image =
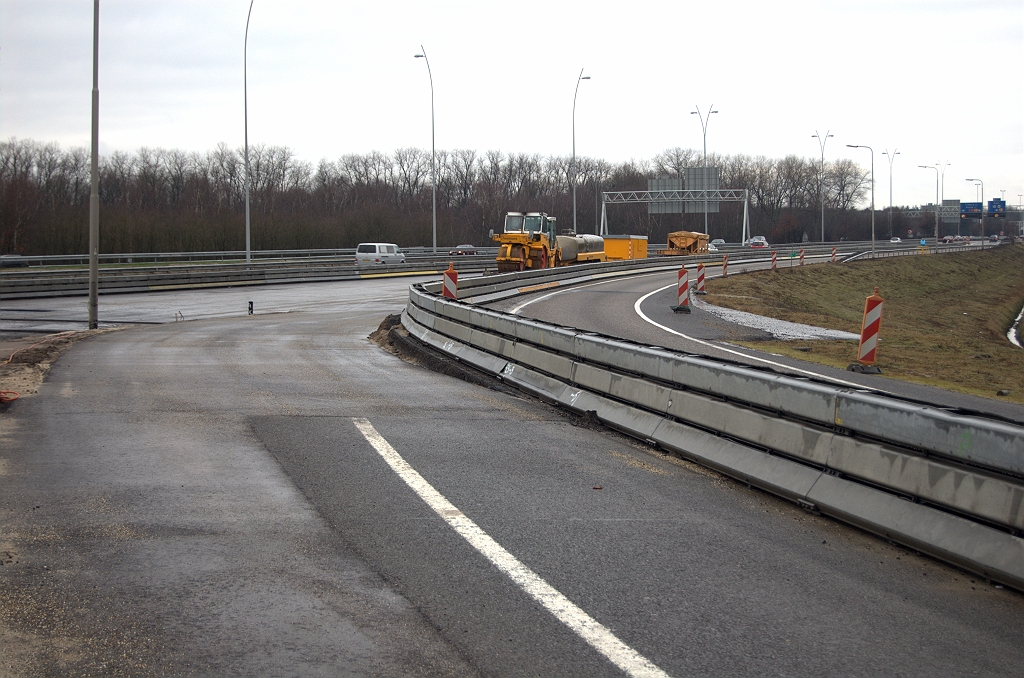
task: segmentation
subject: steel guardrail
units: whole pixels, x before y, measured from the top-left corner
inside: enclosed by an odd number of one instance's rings
[[[260,254],[307,253],[307,257],[254,259],[250,262],[199,261],[144,265],[106,264],[100,268],[99,290],[101,294],[143,292],[211,287],[335,281],[390,276],[433,274],[451,262],[460,271],[478,273],[493,271],[496,266],[493,255],[487,253],[472,255],[434,255],[428,248],[407,252],[408,264],[374,267],[357,267],[349,257],[313,256],[313,253],[335,252],[326,250],[271,251]],[[0,298],[21,298],[83,295],[88,293],[88,270],[83,268],[5,268],[0,271]],[[635,262],[610,262],[586,265],[593,270],[618,270],[631,266],[658,267],[681,261],[716,264],[727,254],[733,266],[762,261],[770,256],[773,249],[779,254],[779,267],[793,266],[799,247],[777,247],[771,249],[738,249],[689,257],[670,257],[656,256]],[[867,254],[861,247],[863,243],[803,245],[807,259],[812,260],[830,256],[833,247],[837,247],[837,257],[845,261]],[[876,252],[876,256],[920,253],[918,246],[904,246]],[[513,274],[524,280],[552,275],[550,271],[529,271]],[[949,252],[970,249],[962,246],[944,246],[934,251]],[[217,257],[225,253],[204,253]],[[571,265],[566,270],[579,268]]]
[[[1024,584],[1024,425],[977,413],[950,410],[881,393],[789,376],[730,362],[656,348],[474,306],[473,299],[456,301],[439,298],[435,284],[412,285],[402,322],[412,335],[452,356],[548,400],[580,412],[594,411],[603,422],[796,502],[1023,590]],[[471,281],[480,291],[512,284],[505,292],[544,285],[540,275],[508,274]],[[555,268],[556,283],[571,284],[574,279]]]
[[[104,268],[99,271],[99,294],[129,293],[275,284],[334,281],[439,274],[450,262],[447,258],[443,261],[414,262],[396,265],[359,267],[349,262],[301,263],[289,262],[254,262],[248,265],[194,264],[145,267]],[[6,299],[63,296],[80,296],[88,293],[88,271],[81,270],[31,271],[12,269],[0,273],[0,298]],[[465,257],[453,259],[458,271],[480,273],[494,269],[494,259]]]

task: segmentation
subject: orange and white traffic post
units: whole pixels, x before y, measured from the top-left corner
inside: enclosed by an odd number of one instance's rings
[[[771,268],[773,271],[777,270],[777,252],[773,250],[771,254]]]
[[[873,366],[876,360],[876,352],[881,322],[884,299],[879,296],[879,288],[875,286],[873,295],[866,297],[865,308],[862,323],[862,328],[858,351],[858,362],[848,368],[852,371],[869,371],[865,368]],[[871,372],[879,372],[878,368],[872,368]],[[856,370],[855,365],[860,367]]]
[[[802,247],[799,251],[799,265],[802,266],[804,265],[804,261],[805,251]]]
[[[699,263],[697,267],[697,278],[695,288],[695,294],[703,295],[706,294],[705,283],[705,267],[703,263]]]
[[[683,265],[678,272],[677,289],[677,294],[678,304],[672,307],[673,312],[691,313],[689,302],[689,287],[688,272]]]
[[[727,274],[728,260],[728,255],[724,253],[721,269],[721,273],[722,277],[727,277],[728,273]]]
[[[831,260],[830,258],[831,263],[836,263],[837,248],[833,247],[831,251]]]
[[[448,269],[443,272],[443,298],[458,299],[458,273],[454,268],[453,263],[450,263]]]

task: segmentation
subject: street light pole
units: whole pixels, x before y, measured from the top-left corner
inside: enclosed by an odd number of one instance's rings
[[[589,80],[590,76],[583,76],[584,69],[581,68],[574,95],[572,122],[572,166],[570,171],[572,183],[573,209],[573,232],[577,233],[577,215],[576,192],[576,186],[577,182],[576,169],[575,134],[575,117],[576,101],[580,82],[584,79]]]
[[[89,288],[88,311],[88,329],[98,329],[98,258],[99,236],[98,154],[99,114],[98,65],[99,30],[99,0],[94,0],[93,73],[91,124],[90,202],[89,223]]]
[[[708,232],[707,191],[708,176],[706,171],[707,167],[706,148],[706,135],[707,127],[709,123],[711,114],[717,114],[719,111],[713,110],[713,105],[710,105],[706,119],[701,113],[699,107],[694,107],[697,109],[690,114],[698,114],[701,121],[703,134],[703,163],[705,170],[705,178],[704,176],[705,188],[704,190],[705,198],[703,203],[704,207],[705,236]]]
[[[899,154],[899,150],[896,150],[890,155],[887,150],[882,153],[888,157],[889,164],[890,194],[889,217],[889,234],[891,239],[893,237],[892,220],[892,165],[894,160],[894,156]]]
[[[874,185],[873,170],[874,166],[873,159],[873,151],[872,147],[863,145],[855,145],[847,144],[847,147],[856,148],[867,148],[871,153],[871,180],[870,184],[871,194],[871,223],[872,259],[875,258],[875,218],[874,195]]]
[[[935,166],[919,166],[920,168],[933,169],[936,171],[936,201],[938,202],[940,198],[940,169],[938,164]],[[939,206],[936,204],[935,219],[935,233],[936,245],[938,245],[939,239]]]
[[[250,16],[254,0],[251,0],[246,25],[244,48],[243,70],[244,90],[244,96],[245,158],[245,228],[246,250],[246,263],[251,262],[250,216],[250,168],[248,148],[247,117],[247,40]]]
[[[1024,194],[1018,194],[1018,211],[1024,210]],[[1019,224],[1018,228],[1019,232],[1017,235],[1024,236],[1024,224]]]
[[[941,164],[942,169],[941,174],[941,179],[940,200],[942,204],[943,213],[945,212],[944,197],[944,175],[946,167],[951,164],[947,161]],[[959,234],[959,217],[958,219],[958,236]],[[936,163],[937,167],[940,163]]]
[[[821,160],[819,178],[819,200],[821,204],[821,242],[825,242],[825,228],[824,209],[823,186],[823,174],[824,148],[828,138],[831,138],[835,135],[831,135],[827,129],[825,136],[820,136],[816,129],[816,131],[812,138],[818,138],[821,154]]]
[[[433,253],[436,254],[437,248],[436,198],[436,161],[435,138],[434,97],[434,91],[432,79],[432,75],[426,51],[421,43],[421,54],[415,55],[415,58],[424,58],[428,69],[428,76],[430,80],[431,94],[431,118],[432,140],[432,155],[431,166],[432,188],[432,245]]]
[[[972,182],[976,182],[976,186],[980,185],[981,191],[981,219],[980,217],[981,230],[982,248],[984,248],[985,238],[985,234],[984,217],[985,213],[984,192],[984,184],[982,180],[969,178],[966,181]]]

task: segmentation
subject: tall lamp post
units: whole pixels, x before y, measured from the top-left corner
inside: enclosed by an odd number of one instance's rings
[[[952,164],[947,161],[941,164],[941,166],[940,199],[942,207],[943,213],[945,215],[944,182],[944,175],[946,167]],[[958,236],[959,234],[959,218],[957,219],[958,225]],[[935,165],[939,166],[938,161]]]
[[[99,106],[98,71],[99,21],[99,0],[94,0],[93,73],[91,124],[90,202],[89,223],[89,288],[88,311],[88,329],[98,329],[98,258],[99,236],[98,154]]]
[[[247,40],[250,16],[254,0],[251,0],[246,25],[244,48],[243,70],[244,88],[244,101],[245,155],[244,159],[245,163],[245,227],[246,249],[246,263],[251,262],[250,217],[250,168],[248,148],[247,119]]]
[[[870,146],[862,145],[855,145],[847,144],[847,147],[856,148],[867,148],[871,153],[871,178],[870,182],[871,198],[871,229],[872,251],[872,260],[875,256],[875,218],[874,195],[874,186],[873,169],[874,165],[873,160],[873,150]]]
[[[900,154],[899,151],[894,149],[894,153],[889,154],[887,150],[883,151],[883,155],[888,156],[889,166],[890,201],[889,208],[889,232],[890,238],[893,237],[892,220],[892,212],[893,208],[892,203],[892,165],[894,160],[894,156]]]
[[[701,113],[699,107],[694,107],[697,109],[690,114],[698,114],[702,124],[703,140],[703,163],[705,170],[705,185],[704,194],[705,192],[704,208],[705,236],[708,232],[707,191],[708,178],[706,171],[707,166],[706,149],[706,133],[711,114],[716,114],[719,112],[713,109],[713,105],[711,105],[706,118]]]
[[[939,165],[933,166],[922,166],[919,168],[932,169],[936,170],[936,202],[938,203],[940,199],[940,169]],[[939,243],[939,206],[937,203],[935,213],[935,233],[936,245]]]
[[[827,129],[825,136],[822,136],[816,131],[812,138],[818,138],[821,154],[821,160],[819,178],[819,200],[821,204],[821,242],[825,242],[824,198],[823,193],[823,172],[824,150],[827,139],[833,137]]]
[[[432,80],[432,74],[425,48],[421,45],[421,54],[416,54],[414,58],[424,58],[428,69],[428,76],[430,80],[431,94],[431,118],[432,140],[432,152],[431,167],[432,189],[432,245],[433,253],[436,254],[437,248],[436,200],[436,162],[435,139],[434,106],[434,90]]]
[[[1018,211],[1024,210],[1024,194],[1018,194]],[[1018,236],[1024,236],[1024,224],[1019,224],[1018,229],[1019,229]]]
[[[571,172],[573,203],[573,231],[577,233],[577,221],[576,188],[577,180],[576,173],[575,131],[575,118],[576,100],[580,83],[584,79],[589,80],[591,76],[583,76],[584,69],[581,68],[574,95],[572,122],[572,163]]]
[[[982,246],[984,249],[985,235],[984,218],[985,214],[984,191],[984,185],[982,180],[978,179],[969,178],[965,180],[971,182],[976,182],[976,186],[980,185],[981,191],[981,216],[980,220],[981,230]]]

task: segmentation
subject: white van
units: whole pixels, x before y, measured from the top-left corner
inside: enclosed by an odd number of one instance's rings
[[[380,265],[403,264],[407,262],[405,256],[395,243],[360,243],[356,249],[355,262],[357,266],[371,266]]]

